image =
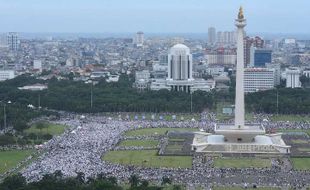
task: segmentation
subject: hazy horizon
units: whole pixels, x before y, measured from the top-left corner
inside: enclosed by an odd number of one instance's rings
[[[24,1],[20,0],[0,0],[0,21],[2,25],[0,32],[8,32],[12,31],[28,33],[132,33],[141,30],[147,33],[207,33],[208,27],[213,26],[222,31],[235,29],[234,22],[240,5],[244,6],[244,12],[248,24],[245,30],[250,33],[296,33],[305,34],[310,33],[310,26],[306,23],[310,18],[310,14],[308,10],[310,6],[310,1],[304,0],[295,1],[285,0],[253,0],[249,1],[243,0],[236,0],[232,1],[222,0],[215,1],[185,0],[171,0],[167,1],[161,0],[154,1],[136,0],[124,1],[126,0],[91,0],[87,1],[79,0],[68,0],[64,1],[58,0],[49,1],[31,0]]]

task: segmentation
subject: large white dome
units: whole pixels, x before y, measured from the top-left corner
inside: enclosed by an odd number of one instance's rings
[[[174,45],[172,48],[171,46],[170,53],[174,54],[176,52],[181,52],[179,51],[186,52],[186,54],[189,54],[190,52],[189,46],[188,48],[186,45],[182,44],[178,44]]]

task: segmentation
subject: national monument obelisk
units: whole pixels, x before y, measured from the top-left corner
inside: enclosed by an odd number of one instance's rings
[[[244,45],[243,41],[244,37],[244,28],[246,25],[246,21],[243,14],[243,10],[241,6],[238,13],[238,17],[235,21],[235,25],[237,26],[237,54],[236,75],[236,83],[235,104],[235,127],[239,128],[243,128],[244,127],[245,119],[244,96],[244,83],[243,85],[244,77]]]

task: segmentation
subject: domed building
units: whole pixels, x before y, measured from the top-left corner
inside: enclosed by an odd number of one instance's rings
[[[158,79],[152,82],[151,86],[151,90],[156,90],[165,89],[177,91],[193,92],[197,90],[208,91],[216,86],[214,81],[207,81],[203,79],[193,79],[193,68],[192,55],[190,52],[190,48],[183,44],[177,44],[170,48],[168,56],[168,77],[165,79]]]
[[[171,80],[192,80],[192,56],[190,53],[190,49],[186,46],[182,44],[176,44],[178,45],[174,45],[170,50],[170,52],[168,55],[168,79]]]

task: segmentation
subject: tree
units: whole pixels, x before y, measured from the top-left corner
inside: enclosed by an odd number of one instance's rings
[[[162,179],[162,185],[171,184],[172,182],[172,180],[168,177],[167,176],[163,176]]]
[[[42,134],[42,130],[45,128],[47,128],[47,127],[46,123],[45,123],[41,121],[41,122],[36,123],[36,125],[35,125],[37,129],[39,129],[41,134]]]
[[[77,172],[76,180],[80,183],[81,183],[81,184],[85,182],[85,174],[82,172]]]
[[[149,182],[146,180],[142,180],[141,183],[141,187],[144,188],[148,187],[149,186]]]
[[[132,188],[135,187],[137,187],[139,183],[140,180],[138,176],[134,174],[130,176],[129,181],[130,184]]]
[[[24,177],[20,174],[15,174],[17,175],[8,176],[10,177],[5,178],[3,182],[0,186],[0,189],[12,190],[16,190],[21,189],[26,186],[26,181]]]

